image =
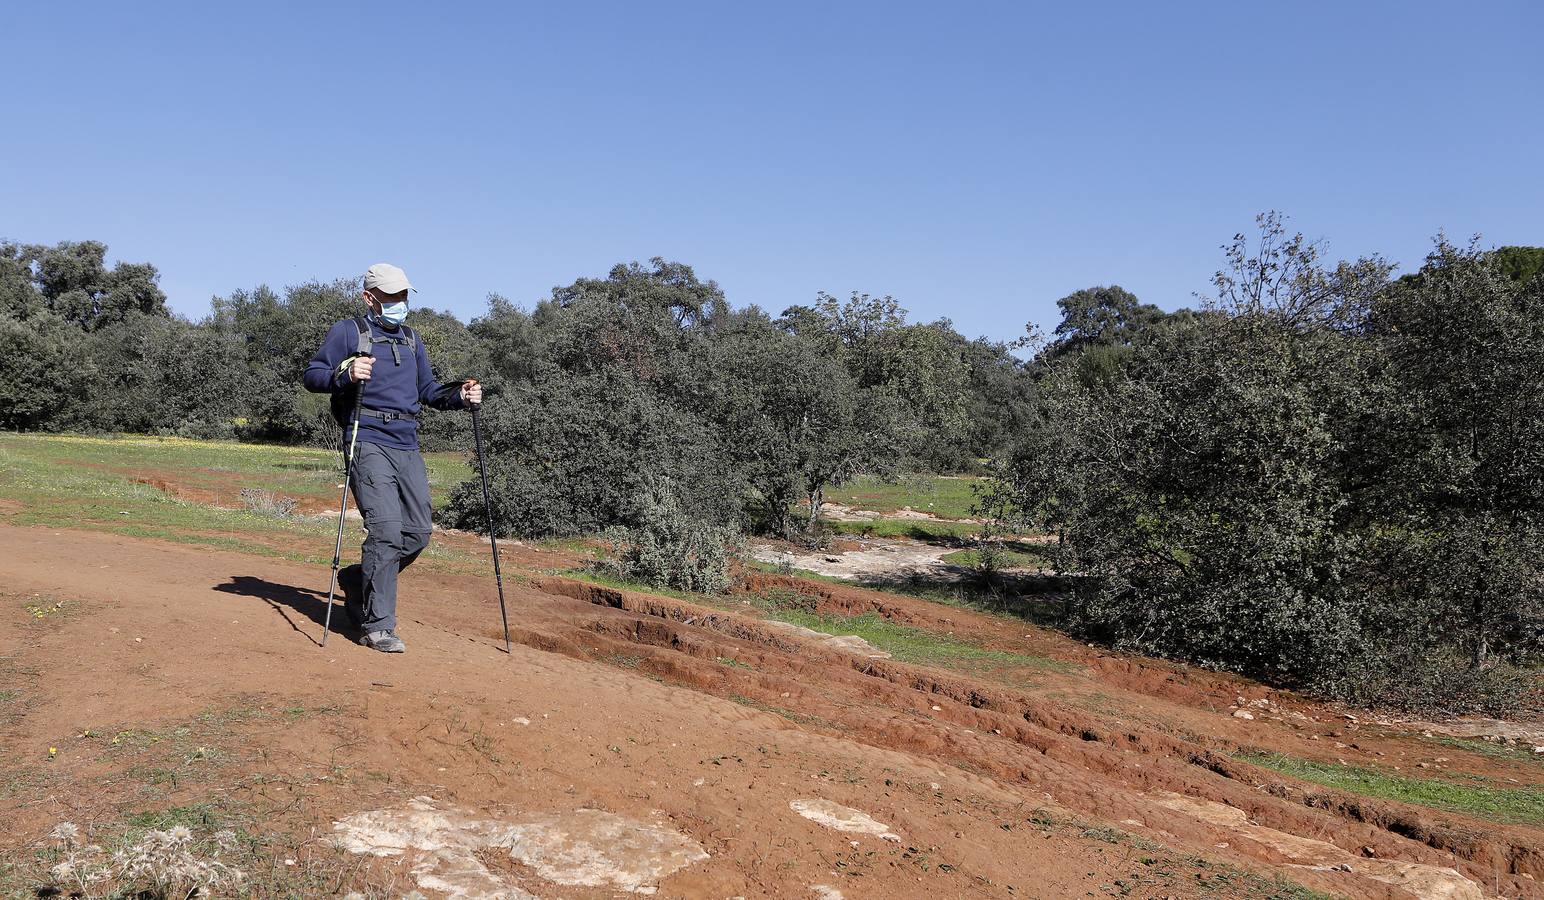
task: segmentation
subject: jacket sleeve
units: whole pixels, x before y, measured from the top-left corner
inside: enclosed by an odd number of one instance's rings
[[[419,400],[423,404],[439,410],[459,409],[465,406],[459,392],[464,382],[455,382],[443,384],[435,380],[422,339],[415,336],[415,352],[418,372]]]
[[[317,393],[330,393],[347,384],[347,376],[338,370],[342,362],[351,355],[357,347],[358,329],[348,320],[333,324],[320,348],[310,361],[304,373],[303,380],[304,386],[310,391]]]

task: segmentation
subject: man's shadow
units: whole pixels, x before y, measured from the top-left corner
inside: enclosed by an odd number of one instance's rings
[[[292,615],[292,611],[306,618],[320,629],[326,621],[326,592],[281,584],[250,576],[233,575],[227,583],[215,586],[214,590],[237,595],[255,597],[265,601],[288,622],[295,631],[303,634],[315,644],[321,645],[318,638],[313,636],[310,629],[303,628]],[[334,595],[335,601],[331,623],[332,631],[352,632],[353,628],[342,608],[343,594],[340,586]]]

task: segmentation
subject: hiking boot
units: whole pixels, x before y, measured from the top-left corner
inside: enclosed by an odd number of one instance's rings
[[[391,631],[376,631],[364,634],[359,641],[362,645],[382,652],[393,653],[400,653],[405,651],[405,643]]]
[[[356,630],[362,629],[364,621],[364,609],[362,567],[356,564],[345,567],[339,571],[338,583],[344,594],[344,608],[348,619]]]

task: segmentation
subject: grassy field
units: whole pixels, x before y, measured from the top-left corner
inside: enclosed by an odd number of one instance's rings
[[[826,500],[863,510],[892,514],[907,507],[944,518],[970,518],[975,496],[972,489],[982,479],[971,477],[918,476],[891,483],[865,476],[840,487],[826,491]]]
[[[331,527],[314,517],[283,515],[246,508],[225,508],[182,499],[155,484],[158,479],[171,481],[178,487],[212,491],[239,505],[240,489],[248,488],[294,498],[309,498],[335,511],[339,495],[339,453],[316,449],[165,438],[0,434],[0,501],[8,501],[0,511],[0,520],[12,524],[80,528],[215,547],[326,565],[331,560]],[[430,454],[426,460],[433,502],[442,504],[453,486],[471,474],[460,454]],[[456,550],[436,541],[425,553],[425,559],[453,562],[461,558]],[[364,536],[357,520],[349,520],[344,542],[357,544]]]
[[[1277,753],[1251,753],[1239,755],[1244,761],[1302,780],[1366,796],[1399,801],[1435,809],[1466,813],[1481,818],[1503,822],[1535,825],[1544,824],[1544,790],[1532,788],[1502,787],[1480,776],[1455,775],[1455,780],[1415,778],[1371,768],[1325,764]]]
[[[867,537],[909,538],[931,542],[963,540],[982,532],[982,526],[972,523],[910,519],[881,518],[873,521],[827,521],[822,524],[835,533]]]
[[[176,473],[179,484],[217,489],[239,479],[242,486],[297,497],[311,497],[327,503],[336,503],[341,456],[337,451],[305,447],[136,436],[94,436],[0,433],[0,453],[15,454],[25,459],[50,463],[59,468],[91,468],[122,475],[152,477],[157,473]],[[445,501],[452,486],[471,476],[464,453],[425,453],[432,498],[437,506]]]
[[[1047,565],[1047,560],[1039,553],[1031,549],[1005,548],[1000,551],[999,566],[1015,568],[1039,568]],[[979,567],[982,561],[981,550],[971,548],[954,552],[942,557],[943,561],[956,565],[973,568]]]

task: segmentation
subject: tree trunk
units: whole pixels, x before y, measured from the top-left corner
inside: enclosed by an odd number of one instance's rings
[[[1475,631],[1475,641],[1471,668],[1479,671],[1488,663],[1488,642],[1486,616],[1486,598],[1488,587],[1487,579],[1483,573],[1491,558],[1490,541],[1483,541],[1479,566],[1480,574],[1476,575],[1472,606],[1473,624]]]
[[[823,501],[823,487],[816,487],[809,492],[810,512],[807,528],[807,532],[811,537],[815,534],[819,521],[820,507]]]

